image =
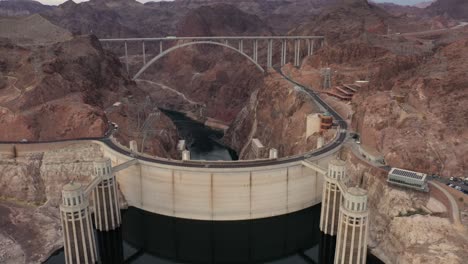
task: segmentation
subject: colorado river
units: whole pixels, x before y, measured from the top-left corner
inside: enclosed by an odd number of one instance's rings
[[[191,159],[196,160],[237,160],[238,158],[236,152],[218,142],[223,137],[223,133],[210,128],[185,116],[184,114],[172,111],[164,110],[163,112],[173,121],[177,128],[180,137],[186,141],[188,149],[191,153]]]

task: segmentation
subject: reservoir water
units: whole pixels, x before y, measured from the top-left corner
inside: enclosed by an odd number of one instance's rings
[[[117,230],[110,232],[95,232],[100,256],[100,263],[107,264],[132,263],[137,264],[162,263],[160,264],[189,263],[211,264],[220,263],[240,263],[303,264],[332,264],[335,250],[335,238],[321,233],[319,229],[320,213],[320,204],[300,211],[286,215],[268,218],[242,221],[203,221],[175,218],[151,213],[132,207],[122,211],[122,226]],[[228,148],[218,143],[223,134],[210,129],[190,119],[179,113],[164,111],[175,123],[182,138],[186,140],[193,159],[212,160],[228,160],[237,159],[236,153]],[[65,264],[65,259],[62,249],[46,260],[46,264]],[[383,263],[369,254],[367,263],[374,264]]]

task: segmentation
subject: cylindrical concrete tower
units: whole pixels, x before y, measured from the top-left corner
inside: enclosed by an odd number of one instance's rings
[[[182,153],[182,159],[183,161],[187,161],[191,159],[191,154],[189,150],[183,150]]]
[[[94,172],[93,176],[94,178],[98,177],[102,179],[93,192],[94,208],[94,215],[96,230],[105,231],[113,230],[119,227],[121,223],[121,218],[119,202],[118,198],[116,177],[112,171],[111,160],[106,158],[94,162]]]
[[[62,224],[64,236],[64,243],[65,259],[67,264],[96,263],[97,261],[97,255],[94,234],[90,217],[88,198],[84,194],[84,190],[81,184],[72,182],[64,186],[62,190],[62,204],[60,207]]]
[[[335,255],[335,264],[353,263],[354,264],[365,264],[367,255],[368,218],[367,195],[367,191],[356,187],[352,187],[345,192],[343,202],[340,208],[339,222]]]
[[[336,235],[340,204],[341,200],[341,192],[338,186],[338,182],[343,179],[346,175],[346,171],[345,162],[341,160],[336,160],[331,161],[328,166],[328,171],[324,178],[324,183],[321,209],[320,230],[328,235]]]

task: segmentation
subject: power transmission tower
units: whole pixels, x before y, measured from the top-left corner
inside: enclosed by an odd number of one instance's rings
[[[323,68],[321,72],[323,79],[323,83],[322,87],[323,89],[327,89],[331,88],[331,68]]]

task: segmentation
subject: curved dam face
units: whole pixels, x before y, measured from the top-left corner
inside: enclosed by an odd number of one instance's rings
[[[140,160],[137,165],[131,166],[117,173],[117,179],[119,186],[129,205],[150,212],[173,217],[202,220],[242,220],[262,218],[276,216],[298,211],[320,203],[323,189],[323,175],[305,166],[299,161],[273,165],[252,167],[218,168],[202,167],[196,168],[162,164]],[[100,142],[98,142],[101,146],[105,156],[111,159],[114,167],[132,159]],[[319,166],[325,167],[331,157],[327,157],[316,161]]]

